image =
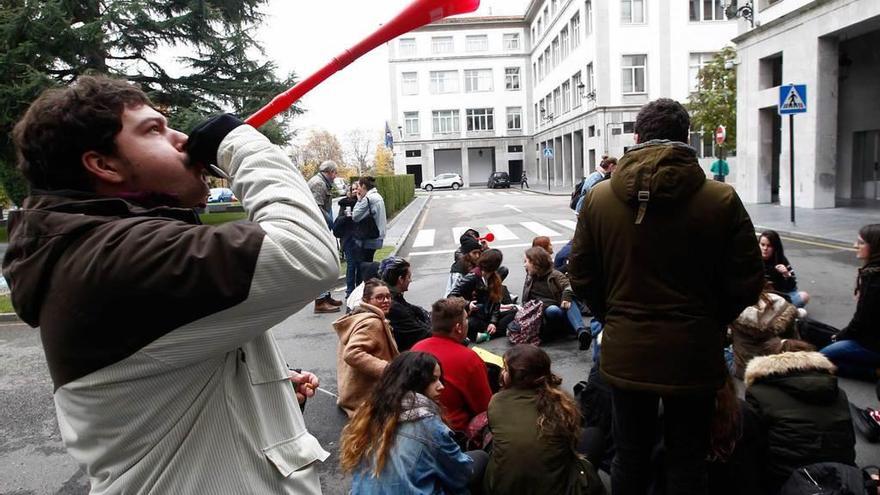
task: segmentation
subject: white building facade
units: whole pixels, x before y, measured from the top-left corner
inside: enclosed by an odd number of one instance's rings
[[[467,185],[484,183],[492,171],[510,171],[512,181],[518,181],[524,169],[531,180],[562,186],[572,185],[595,169],[603,154],[619,156],[632,144],[635,117],[642,105],[656,98],[669,97],[684,102],[696,88],[696,72],[737,34],[736,22],[725,19],[721,0],[658,1],[654,0],[533,0],[522,17],[461,17],[430,25],[391,41],[389,67],[392,84],[392,119],[398,127],[395,154],[395,172],[416,174],[417,180],[445,172],[461,172]],[[712,160],[712,131],[692,133],[692,144],[700,150],[705,168]],[[490,130],[472,122],[472,109],[493,108],[494,126]],[[486,88],[472,71],[482,69],[493,84]],[[514,67],[518,71],[517,89],[512,89],[506,77]]]
[[[791,204],[790,137],[788,117],[780,117],[777,112],[779,89],[793,83],[807,85],[807,113],[794,116],[794,185],[796,206],[815,208],[855,205],[878,206],[880,198],[880,76],[880,0],[756,0],[754,7],[755,26],[740,20],[741,34],[734,39],[737,46],[737,155],[742,166],[733,171],[739,194],[745,202]]]

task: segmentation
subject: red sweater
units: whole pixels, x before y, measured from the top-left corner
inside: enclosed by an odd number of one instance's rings
[[[485,363],[475,352],[459,342],[448,337],[435,335],[435,336],[422,340],[414,345],[410,350],[429,353],[436,357],[440,364],[443,376],[442,380],[445,387],[441,393],[440,402],[444,409],[451,428],[458,431],[464,431],[472,418],[487,410],[492,395],[489,385]]]

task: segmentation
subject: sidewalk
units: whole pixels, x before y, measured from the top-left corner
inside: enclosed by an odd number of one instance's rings
[[[866,206],[842,207],[823,209],[795,208],[795,224],[790,223],[790,207],[776,204],[745,204],[756,230],[775,230],[781,234],[831,243],[843,246],[851,247],[856,239],[858,231],[861,227],[867,224],[880,222],[880,210],[875,206]]]
[[[564,186],[551,184],[548,191],[547,182],[542,182],[534,181],[536,182],[528,181],[529,188],[524,188],[523,191],[546,195],[557,196],[570,196],[574,187],[573,185],[566,185]],[[510,188],[518,188],[520,184],[512,184]]]

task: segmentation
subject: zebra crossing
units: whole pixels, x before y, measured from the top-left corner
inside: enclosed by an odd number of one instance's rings
[[[548,236],[554,243],[563,243],[570,239],[576,227],[576,221],[568,219],[558,219],[544,222],[528,221],[504,224],[472,225],[465,225],[442,229],[427,228],[416,231],[412,247],[416,252],[409,253],[413,255],[426,254],[433,254],[447,251],[451,252],[458,247],[460,238],[464,231],[470,228],[476,229],[482,236],[490,232],[495,236],[492,246],[505,247],[509,245],[520,246],[515,243],[530,243],[535,236]],[[418,250],[435,248],[427,251],[418,252]]]
[[[522,191],[505,191],[481,190],[478,192],[464,192],[460,191],[454,192],[417,193],[420,195],[430,196],[434,200],[460,199],[465,198],[471,198],[493,196],[501,197],[508,196],[535,196],[527,192]]]

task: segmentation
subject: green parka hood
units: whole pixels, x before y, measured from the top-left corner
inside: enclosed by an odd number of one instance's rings
[[[651,205],[665,205],[677,203],[689,199],[706,181],[705,174],[699,165],[695,150],[684,143],[666,140],[652,140],[637,145],[629,149],[621,159],[610,180],[612,190],[617,197],[628,204],[639,207],[636,223],[640,223]]]

